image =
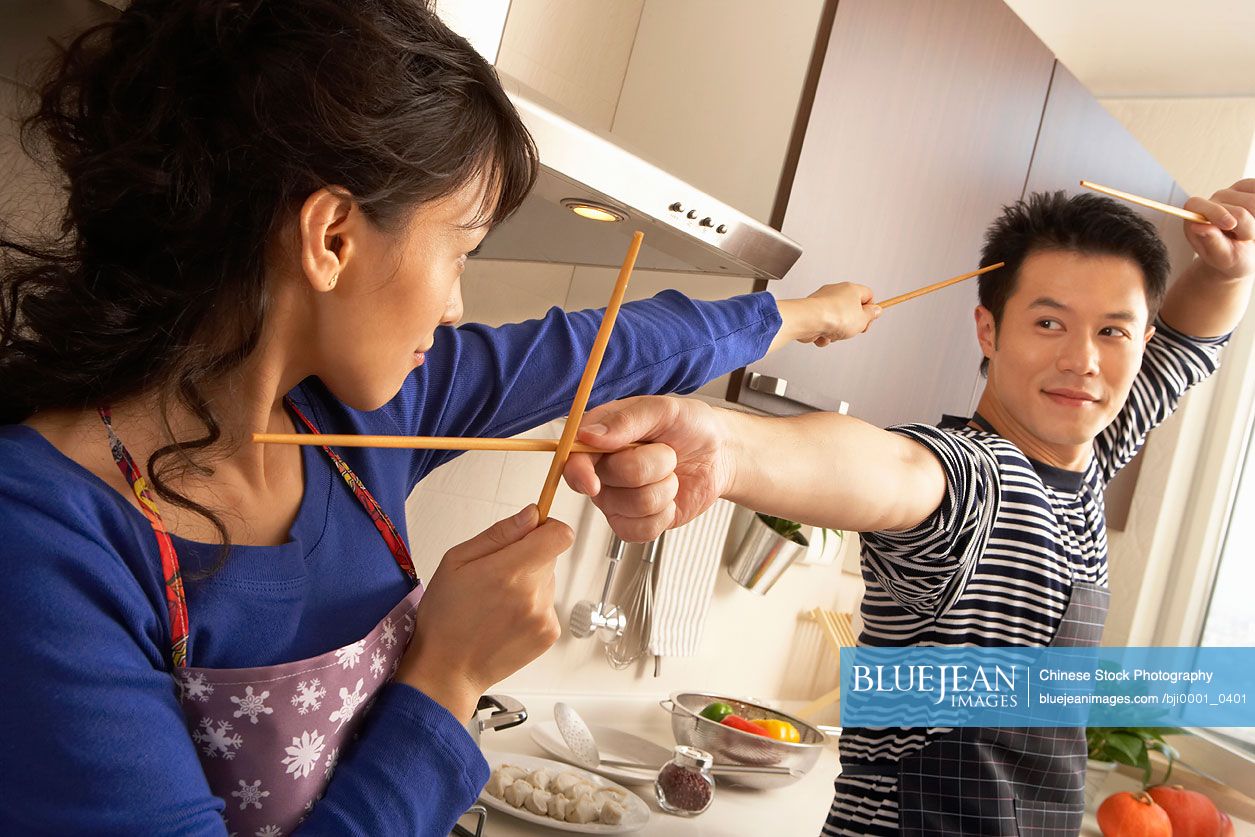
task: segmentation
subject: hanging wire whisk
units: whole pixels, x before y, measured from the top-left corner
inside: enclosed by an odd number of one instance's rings
[[[651,632],[651,614],[653,603],[653,567],[662,542],[661,536],[653,541],[645,544],[638,566],[619,600],[627,602],[620,609],[626,616],[626,628],[622,634],[606,646],[606,657],[613,668],[621,670],[627,668],[647,653]]]

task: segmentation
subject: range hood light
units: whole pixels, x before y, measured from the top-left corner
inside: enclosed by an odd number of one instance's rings
[[[568,198],[561,201],[562,205],[581,217],[594,221],[605,222],[618,222],[624,220],[625,215],[603,204],[595,203],[590,201],[572,198]]]

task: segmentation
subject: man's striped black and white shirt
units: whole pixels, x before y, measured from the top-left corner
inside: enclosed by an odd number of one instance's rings
[[[1216,371],[1220,351],[1227,338],[1203,339],[1188,337],[1158,322],[1125,406],[1093,444],[1093,456],[1083,472],[1065,471],[1028,459],[1015,445],[995,433],[960,422],[951,426],[908,425],[891,428],[927,447],[943,465],[948,493],[936,513],[908,531],[867,533],[863,537],[862,574],[867,587],[861,607],[861,646],[1043,646],[1049,644],[1068,606],[1072,578],[1106,587],[1108,579],[1103,487],[1139,452],[1148,432],[1175,411],[1184,392]],[[844,775],[837,780],[837,792],[824,834],[897,834],[896,778]],[[838,744],[843,765],[896,761],[919,750],[947,730],[915,728],[845,728]]]

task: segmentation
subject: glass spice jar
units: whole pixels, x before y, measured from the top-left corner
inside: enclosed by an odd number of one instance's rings
[[[655,782],[655,792],[660,808],[665,812],[681,816],[694,816],[703,812],[711,805],[714,793],[714,781],[710,771],[713,760],[711,754],[696,748],[682,745],[675,747],[673,758],[661,768]]]

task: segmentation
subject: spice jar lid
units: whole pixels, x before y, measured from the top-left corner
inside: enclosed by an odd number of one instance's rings
[[[674,759],[677,764],[686,767],[693,767],[701,769],[708,769],[713,763],[713,758],[709,752],[690,746],[680,745],[675,747],[674,754]]]

